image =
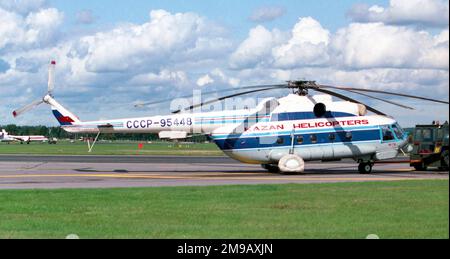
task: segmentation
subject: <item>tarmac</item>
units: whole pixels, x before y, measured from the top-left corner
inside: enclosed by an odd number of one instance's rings
[[[0,155],[0,189],[51,189],[74,188],[114,188],[137,187],[188,186],[233,185],[250,184],[280,184],[295,183],[299,184],[318,183],[391,181],[436,179],[449,180],[448,171],[414,171],[405,161],[397,160],[376,164],[371,175],[362,175],[357,172],[357,163],[352,160],[346,160],[338,162],[307,162],[305,174],[297,175],[286,175],[269,173],[258,165],[243,164],[226,157],[170,156],[35,156],[13,155]]]

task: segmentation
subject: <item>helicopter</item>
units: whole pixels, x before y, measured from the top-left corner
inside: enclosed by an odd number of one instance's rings
[[[92,145],[88,144],[90,153],[101,133],[157,133],[160,138],[175,139],[186,139],[190,134],[197,133],[206,135],[228,156],[244,163],[259,164],[269,172],[289,174],[296,174],[305,172],[305,162],[314,161],[333,161],[350,158],[359,164],[358,171],[362,174],[370,174],[376,161],[395,158],[398,154],[408,148],[408,136],[394,118],[359,101],[337,92],[341,90],[412,110],[414,108],[389,100],[373,96],[373,94],[382,94],[416,99],[449,105],[449,102],[424,97],[364,88],[342,87],[319,84],[315,81],[290,81],[281,84],[246,86],[238,89],[244,91],[204,102],[193,104],[183,109],[176,110],[170,115],[91,121],[82,121],[58,102],[53,97],[55,61],[50,61],[47,94],[42,98],[13,112],[14,118],[44,103],[50,105],[54,116],[60,124],[61,128],[70,133],[97,134]],[[206,105],[243,95],[281,89],[291,90],[290,94],[281,98],[265,98],[255,108],[249,109],[202,112],[191,112]],[[161,103],[171,99],[140,104],[145,105]],[[228,89],[222,91],[232,91],[237,89]],[[310,91],[318,92],[313,96]],[[340,99],[334,102],[333,97]]]

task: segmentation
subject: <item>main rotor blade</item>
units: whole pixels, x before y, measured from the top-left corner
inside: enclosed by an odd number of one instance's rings
[[[391,92],[376,90],[360,88],[344,87],[340,87],[325,85],[317,85],[320,87],[335,89],[340,90],[351,90],[356,91],[367,92],[383,94],[398,96],[416,99],[422,100],[439,103],[445,104],[449,104],[449,102],[444,101],[440,100],[422,97],[418,96],[410,95],[399,93]]]
[[[242,92],[226,96],[222,97],[198,104],[192,105],[189,107],[184,109],[185,111],[192,110],[199,107],[213,103],[227,99],[239,96],[248,94],[253,93],[271,90],[280,89],[280,86],[274,86],[272,87],[271,87],[260,89]],[[180,111],[182,110],[178,110],[171,113],[175,114],[182,112]]]
[[[31,110],[44,102],[42,99],[39,99],[21,108],[14,111],[13,112],[13,116],[15,117],[19,116],[24,113],[30,110]]]
[[[248,86],[230,89],[227,89],[215,91],[211,91],[202,93],[202,96],[205,95],[220,93],[236,91],[248,89],[252,89],[265,88],[272,87],[276,88],[276,87],[280,88],[286,86],[286,84],[279,84],[277,85],[262,85]],[[140,107],[157,104],[168,102],[169,102],[175,99],[186,98],[191,98],[194,96],[192,95],[187,95],[183,96],[174,98],[160,100],[156,101],[141,103],[135,104],[135,107]]]
[[[404,105],[399,103],[384,99],[373,96],[366,94],[351,90],[344,90],[346,91],[357,94],[370,98],[378,100],[384,102],[401,107],[406,109],[415,110],[414,108]]]
[[[337,97],[341,99],[355,103],[361,104],[365,106],[369,111],[373,112],[378,115],[387,116],[386,114],[378,110],[356,100],[338,93],[334,92],[321,88],[309,88],[312,90],[318,91],[324,93]]]

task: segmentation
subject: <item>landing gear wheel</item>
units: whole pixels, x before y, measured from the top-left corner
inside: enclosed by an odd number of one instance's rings
[[[275,165],[269,164],[262,164],[261,166],[269,172],[272,173],[279,173],[280,171],[279,167]]]
[[[370,174],[372,172],[373,164],[368,162],[364,162],[359,164],[358,169],[360,174]]]
[[[444,151],[441,156],[441,167],[440,165],[439,169],[442,170],[448,171],[449,169],[449,151],[447,150],[448,151]]]
[[[290,155],[286,155],[281,158],[278,164],[278,166],[281,172],[285,174],[294,174],[303,173],[305,168],[305,164],[303,159],[300,156],[291,154]]]
[[[427,170],[427,166],[425,166],[425,165],[422,161],[421,163],[415,164],[412,166],[414,167],[416,171],[425,171]]]

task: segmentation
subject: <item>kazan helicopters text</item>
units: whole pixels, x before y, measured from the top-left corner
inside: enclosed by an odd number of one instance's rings
[[[407,147],[407,135],[393,118],[375,109],[336,91],[346,91],[409,109],[413,108],[388,100],[377,97],[369,94],[377,93],[448,104],[448,102],[410,95],[367,89],[320,85],[313,81],[290,81],[284,84],[243,87],[246,91],[230,95],[207,102],[193,105],[183,110],[178,110],[171,115],[83,122],[53,98],[54,80],[54,68],[56,63],[52,61],[49,68],[48,92],[43,98],[13,112],[15,117],[43,103],[50,104],[54,115],[64,130],[73,133],[94,133],[98,135],[102,133],[157,133],[161,138],[178,139],[186,138],[193,133],[206,134],[228,156],[245,163],[261,164],[264,168],[272,172],[301,173],[305,168],[305,161],[321,160],[326,161],[353,158],[359,165],[359,173],[370,173],[375,161],[394,158]],[[291,89],[292,93],[282,98],[266,98],[255,109],[232,110],[216,112],[189,112],[198,107],[237,96],[276,89]],[[309,95],[310,90],[321,93],[316,95]],[[332,101],[333,96],[343,101]]]

